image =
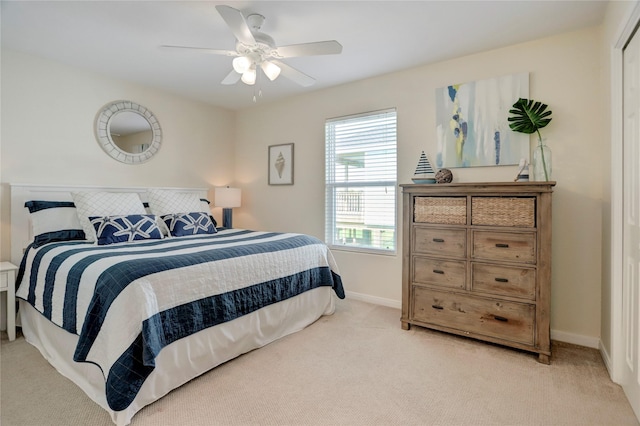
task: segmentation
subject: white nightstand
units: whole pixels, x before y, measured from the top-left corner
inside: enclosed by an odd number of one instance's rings
[[[9,262],[0,262],[0,292],[7,292],[7,307],[6,311],[7,325],[7,332],[9,340],[12,341],[15,339],[15,320],[16,316],[15,311],[15,288],[16,272],[18,267]]]

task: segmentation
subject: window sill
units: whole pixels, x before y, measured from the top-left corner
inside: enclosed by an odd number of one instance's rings
[[[331,251],[339,251],[352,252],[364,254],[380,255],[387,256],[397,256],[397,250],[385,250],[381,249],[365,248],[355,247],[344,245],[332,245],[328,244]]]

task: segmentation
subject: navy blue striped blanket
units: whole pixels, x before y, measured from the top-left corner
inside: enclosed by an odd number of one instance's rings
[[[51,243],[26,251],[18,276],[19,289],[16,296],[26,301],[52,322],[79,337],[74,356],[74,361],[95,363],[105,375],[107,403],[115,412],[127,408],[155,366],[155,358],[164,347],[179,339],[321,286],[331,286],[339,298],[344,298],[344,289],[333,258],[327,246],[315,237],[298,234],[260,232],[244,230],[224,230],[218,234],[99,246],[80,241]]]

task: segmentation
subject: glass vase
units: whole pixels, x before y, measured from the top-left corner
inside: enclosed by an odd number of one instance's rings
[[[535,147],[533,155],[533,181],[551,181],[552,165],[552,153],[549,147],[543,141],[539,141],[538,145]]]

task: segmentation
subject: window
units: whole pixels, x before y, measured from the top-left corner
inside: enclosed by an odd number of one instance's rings
[[[379,252],[392,254],[396,252],[396,197],[397,175],[397,119],[395,109],[381,111],[327,120],[325,127],[326,157],[326,211],[325,222],[326,242],[330,247],[360,251]]]

